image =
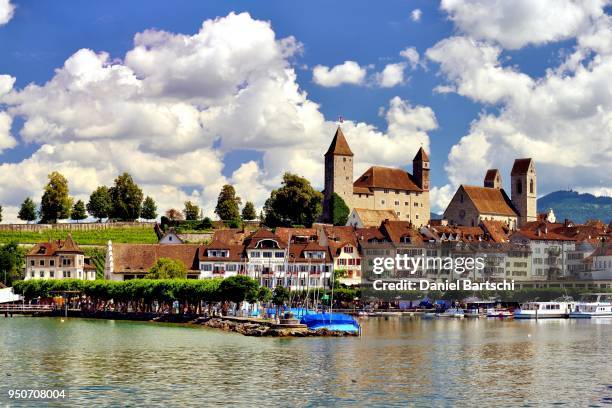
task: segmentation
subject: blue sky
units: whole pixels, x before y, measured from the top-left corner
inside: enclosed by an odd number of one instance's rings
[[[128,52],[134,48],[134,36],[148,29],[191,36],[199,31],[204,21],[248,11],[252,20],[269,21],[277,41],[292,36],[301,44],[300,50],[285,59],[295,71],[297,84],[329,123],[341,115],[350,122],[366,124],[383,133],[387,132],[388,119],[379,113],[380,107],[389,112],[392,98],[398,97],[411,107],[428,107],[435,116],[436,126],[426,129],[432,163],[432,183],[439,188],[438,198],[442,203],[460,182],[480,183],[478,178],[490,165],[507,171],[513,159],[526,152],[509,141],[508,135],[485,136],[488,149],[463,161],[449,156],[454,145],[460,153],[472,146],[460,139],[468,135],[478,147],[478,134],[489,131],[494,135],[500,128],[499,123],[494,128],[482,118],[497,118],[496,122],[509,123],[515,118],[528,121],[511,131],[527,137],[536,147],[548,142],[546,136],[558,131],[567,137],[571,129],[537,129],[543,136],[532,136],[528,118],[523,118],[519,102],[520,85],[514,90],[508,83],[524,81],[531,100],[537,96],[537,86],[543,87],[548,70],[556,69],[578,50],[577,41],[600,15],[594,10],[589,24],[578,27],[563,27],[563,16],[557,18],[562,26],[518,40],[504,22],[515,17],[502,14],[498,27],[484,33],[472,27],[477,21],[460,8],[470,6],[468,0],[445,6],[433,1],[391,1],[375,4],[370,1],[313,1],[298,3],[279,1],[254,2],[248,1],[204,2],[200,1],[56,1],[14,1],[13,19],[0,27],[0,73],[14,77],[13,93],[17,94],[32,82],[41,86],[52,79],[70,57],[81,49],[109,53],[109,61],[123,62]],[[532,155],[542,163],[543,175],[565,175],[566,182],[541,181],[539,193],[545,193],[567,185],[587,191],[607,193],[611,181],[607,176],[575,177],[579,169],[595,163],[588,151],[580,158],[569,157],[560,170],[552,157],[534,151]],[[36,115],[22,100],[0,100],[12,119],[12,135],[16,144],[0,153],[1,162],[17,164],[6,171],[15,171],[44,145],[50,143],[43,132],[23,138],[21,126]],[[264,150],[234,144],[220,153],[221,176],[234,182],[236,170],[253,159],[268,178],[260,180],[260,195],[278,179],[278,165],[267,166]],[[447,38],[467,38],[478,52],[488,47],[498,51],[492,68],[491,83],[483,86],[472,81],[481,74],[478,66],[452,71],[462,63],[460,54],[453,60],[448,56],[463,52],[458,43],[451,44],[436,58],[426,53]],[[346,84],[330,88],[313,82],[313,66],[322,65],[330,68],[354,60],[368,72],[363,84]],[[389,64],[406,62],[399,52],[411,46],[419,53],[421,64],[414,69],[405,67],[403,83],[387,88],[376,86],[372,79]],[[405,152],[405,162],[397,156],[384,156],[384,164],[410,167],[411,159],[419,144],[415,142],[399,144]],[[207,201],[212,193],[189,183],[168,182],[184,194]],[[542,25],[540,11],[535,9],[532,16],[522,17],[535,33]],[[587,69],[593,54],[605,56],[607,51],[591,47],[580,63]],[[144,178],[140,181],[156,192],[165,183]],[[10,198],[7,184],[0,198],[12,205],[24,198]],[[609,139],[605,138],[594,144],[606,155],[609,151]],[[348,124],[348,136],[351,143],[368,134],[352,131]],[[69,143],[72,131],[63,126],[62,143]],[[436,90],[439,85],[452,86],[453,90],[442,93]],[[564,75],[577,78],[577,67],[572,67]],[[420,19],[415,22],[410,13],[420,9]],[[421,140],[414,130],[405,140]],[[487,94],[488,88],[501,90],[493,97]],[[601,118],[587,117],[582,119],[601,123]],[[148,152],[146,141],[140,141],[141,150]],[[593,101],[582,100],[585,110]],[[496,154],[493,149],[499,143],[501,147]],[[553,114],[544,120],[557,120]],[[506,8],[503,13],[512,13],[512,8]],[[118,164],[112,170],[123,171]],[[599,9],[609,13],[609,6]],[[369,165],[375,158],[365,160]],[[520,30],[529,32],[529,26]]]

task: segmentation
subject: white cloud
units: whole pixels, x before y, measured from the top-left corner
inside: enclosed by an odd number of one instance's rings
[[[421,20],[422,14],[422,12],[419,8],[412,10],[410,17],[413,22],[417,22]]]
[[[3,25],[9,22],[12,18],[14,14],[15,5],[11,4],[10,0],[0,0],[0,25]]]
[[[28,195],[38,201],[48,173],[57,169],[68,177],[71,194],[84,200],[100,184],[109,185],[118,174],[128,170],[147,193],[156,199],[160,213],[171,207],[181,208],[186,199],[196,200],[210,216],[223,183],[234,182],[240,196],[261,208],[271,189],[278,186],[284,171],[292,171],[309,178],[318,189],[323,186],[323,155],[331,140],[337,124],[326,120],[315,103],[300,89],[290,60],[300,52],[300,44],[293,38],[277,39],[269,23],[252,19],[248,14],[230,14],[226,17],[205,21],[197,33],[190,35],[148,30],[136,35],[133,48],[122,58],[87,49],[75,51],[44,85],[31,84],[21,89],[13,89],[14,78],[0,76],[0,103],[7,107],[3,116],[22,119],[24,123],[18,134],[22,141],[40,146],[32,155],[17,163],[0,163],[0,199],[9,215]],[[365,123],[348,121],[342,126],[356,153],[356,166],[361,169],[369,163],[404,166],[407,162],[406,147],[411,157],[421,143],[427,147],[429,142],[427,132],[437,126],[433,111],[427,107],[410,105],[408,101],[393,97],[386,112],[387,128],[385,132]],[[245,162],[227,178],[222,175],[224,154],[235,149],[252,149],[264,154],[261,163]]]
[[[420,65],[422,65],[422,62],[420,60],[420,56],[418,52],[415,47],[408,47],[406,48],[400,52],[400,56],[401,56],[407,59],[410,65],[413,70],[417,68]]]
[[[488,40],[496,42],[509,49],[517,49],[529,44],[539,44],[571,38],[590,27],[596,19],[600,18],[604,13],[604,7],[611,3],[607,0],[540,0],[536,1],[530,0],[441,0],[441,9],[448,13],[450,18],[460,31],[478,40]]]
[[[438,188],[435,186],[430,189],[430,201],[431,211],[438,214],[442,214],[445,210],[453,196],[455,191],[450,184],[446,184]]]
[[[576,51],[560,64],[559,69],[549,69],[542,78],[532,78],[514,68],[504,67],[499,62],[500,48],[464,37],[453,37],[441,41],[426,52],[427,56],[440,64],[440,69],[449,82],[444,91],[453,91],[472,100],[496,105],[498,112],[484,112],[471,124],[469,132],[450,150],[446,167],[449,179],[453,186],[463,183],[480,184],[487,168],[493,167],[500,168],[505,182],[509,183],[509,172],[514,158],[531,157],[535,158],[542,193],[573,186],[595,190],[612,185],[612,92],[609,86],[609,79],[612,74],[612,55],[602,53],[589,56],[589,51],[578,43]],[[596,45],[589,43],[590,50],[608,49],[604,42],[598,41]],[[600,24],[597,31],[604,34],[610,28]]]
[[[12,148],[16,146],[17,142],[11,133],[12,122],[12,118],[5,112],[0,111],[0,154],[3,150]]]
[[[331,68],[321,65],[315,66],[313,70],[313,82],[321,86],[328,87],[336,87],[345,84],[359,85],[363,83],[366,76],[366,68],[362,67],[355,61],[345,61],[343,64],[337,65]]]
[[[380,72],[374,75],[374,80],[377,86],[384,88],[388,88],[403,84],[404,82],[404,71],[406,67],[406,63],[395,63],[391,64],[387,64],[384,69]]]

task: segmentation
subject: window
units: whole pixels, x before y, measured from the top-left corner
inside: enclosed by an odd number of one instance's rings
[[[54,271],[50,271],[49,274],[50,278],[54,278]]]
[[[62,258],[62,266],[70,266],[70,259],[66,258]]]
[[[385,204],[385,200],[381,200],[381,204],[384,205]]]
[[[463,203],[464,202],[464,198],[463,194],[460,194],[460,203]]]
[[[354,248],[351,246],[345,246],[343,249],[344,253],[353,253]]]
[[[395,204],[396,206],[401,204],[400,203],[399,201],[395,201]]]
[[[204,271],[212,271],[212,265],[210,264],[202,264],[201,266],[201,270]]]
[[[517,192],[517,194],[522,194],[522,184],[521,180],[517,180],[516,188]]]
[[[532,178],[530,181],[530,185],[529,190],[530,190],[530,194],[534,194],[534,182]]]
[[[262,252],[263,259],[264,258],[272,258],[272,252],[266,251]]]
[[[35,276],[35,271],[32,271],[31,273],[31,277],[34,278]]]
[[[251,252],[251,257],[254,258],[259,258],[260,256],[260,252],[258,251],[255,251]]]
[[[399,216],[400,216],[400,212],[396,212],[396,215]]]
[[[384,191],[385,194],[388,194],[389,192],[388,188],[387,190],[386,188]]]
[[[418,214],[414,216],[416,217],[414,218],[419,219],[419,215]]]
[[[418,207],[419,205],[419,203],[415,202],[414,205],[414,207]]]
[[[44,271],[40,271],[39,274],[40,278],[43,278],[44,276]]]
[[[233,272],[237,271],[237,265],[235,264],[227,264],[226,266],[226,270],[229,271]]]
[[[35,260],[31,260],[30,263],[31,266],[35,266]]]
[[[44,266],[45,265],[44,260],[40,260],[39,263],[40,266]]]
[[[275,257],[278,258],[283,258],[284,256],[284,252],[275,252]]]
[[[399,195],[400,193],[399,189],[398,191],[397,189],[395,192],[396,195]]]
[[[404,202],[405,206],[409,206],[409,202],[405,202],[405,204]]]
[[[55,262],[54,260],[50,260],[49,263],[49,265],[53,267],[54,265],[55,267]]]
[[[169,241],[172,241],[172,236],[169,236]]]

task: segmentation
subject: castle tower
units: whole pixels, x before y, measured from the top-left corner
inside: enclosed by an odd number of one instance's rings
[[[502,183],[501,174],[499,170],[497,169],[488,169],[484,181],[484,187],[497,189],[501,189],[502,187]]]
[[[425,191],[429,191],[430,173],[430,163],[429,158],[425,150],[421,147],[415,156],[413,160],[413,176],[418,186]]]
[[[325,167],[324,196],[323,211],[324,221],[331,221],[331,212],[329,206],[329,202],[333,192],[337,193],[345,202],[350,208],[353,191],[353,154],[343,133],[339,125],[328,150],[325,154]]]
[[[534,162],[531,158],[515,159],[511,174],[511,200],[514,206],[519,211],[519,227],[528,222],[537,220],[537,179]]]

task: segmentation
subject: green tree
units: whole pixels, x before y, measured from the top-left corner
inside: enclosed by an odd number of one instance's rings
[[[271,300],[273,295],[271,290],[265,286],[261,286],[258,291],[258,295],[257,299],[261,302],[267,302]]]
[[[110,192],[113,208],[111,214],[112,217],[119,220],[128,221],[134,221],[140,217],[141,210],[143,199],[143,194],[141,189],[133,180],[131,176],[128,173],[124,173],[115,179],[114,186],[110,188]]]
[[[338,194],[334,192],[331,197],[330,204],[333,225],[340,226],[346,225],[350,211],[344,200]]]
[[[283,286],[279,285],[277,286],[276,286],[273,292],[272,299],[272,303],[278,307],[282,306],[286,303],[285,302],[289,300],[290,296],[289,290]]]
[[[10,242],[0,247],[0,280],[7,286],[12,286],[13,282],[21,278],[22,272],[25,265],[25,249],[19,246],[19,244],[15,242]]]
[[[221,191],[218,197],[217,206],[216,204],[215,212],[219,217],[222,221],[238,220],[240,218],[240,214],[239,207],[241,203],[241,199],[237,196],[234,187],[227,184],[223,186]]]
[[[24,221],[29,222],[36,220],[36,208],[35,204],[32,199],[28,197],[22,203],[18,214],[18,218]]]
[[[200,228],[203,229],[211,229],[213,228],[213,224],[211,219],[208,217],[204,217],[201,222],[200,224]]]
[[[219,287],[220,295],[223,300],[230,301],[238,305],[246,299],[256,299],[259,293],[259,285],[257,281],[245,275],[237,275],[226,278],[222,281]]]
[[[270,227],[300,225],[311,226],[313,222],[317,220],[321,213],[323,195],[318,191],[313,188],[308,180],[299,176],[289,173],[285,173],[283,177],[282,187],[278,189],[273,190],[270,197],[266,202],[264,206],[265,218],[265,224]]]
[[[83,220],[87,218],[86,210],[84,202],[81,200],[77,200],[72,209],[70,218],[78,222],[78,221]]]
[[[113,208],[113,205],[109,189],[105,186],[99,186],[90,196],[89,200],[87,204],[87,210],[90,215],[96,218],[100,221],[104,218],[108,218]]]
[[[41,223],[57,223],[58,220],[69,218],[73,200],[69,195],[68,180],[60,173],[56,171],[48,175],[49,181],[45,187],[41,202],[40,214],[41,216]]]
[[[191,201],[186,201],[184,204],[184,208],[183,213],[184,215],[186,220],[197,220],[200,212],[200,207]]]
[[[3,209],[1,205],[0,206],[0,224],[2,221],[2,215]]]
[[[256,219],[257,216],[255,208],[253,203],[249,201],[248,200],[245,204],[244,208],[242,210],[242,219],[245,220],[252,220]]]
[[[144,219],[149,220],[156,219],[158,215],[157,212],[157,206],[155,202],[152,197],[148,196],[143,201],[141,216]]]
[[[156,262],[151,268],[146,276],[149,279],[172,279],[183,278],[183,279],[187,277],[187,271],[183,263],[179,261],[173,259],[165,258],[159,258]]]

